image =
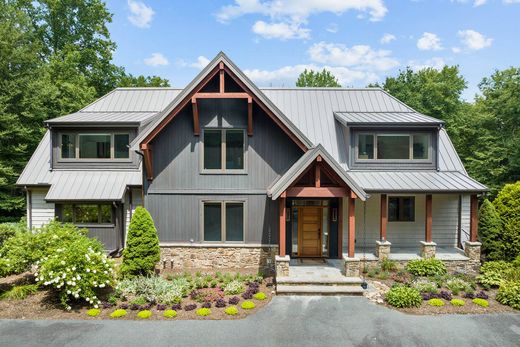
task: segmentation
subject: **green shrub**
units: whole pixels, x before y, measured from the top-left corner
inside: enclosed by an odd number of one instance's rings
[[[175,310],[169,309],[164,311],[163,316],[166,318],[175,318],[177,316],[177,312]]]
[[[406,270],[412,274],[416,276],[422,276],[420,277],[442,275],[447,273],[446,267],[444,263],[440,260],[433,258],[429,259],[423,259],[413,260],[409,262],[406,266]]]
[[[128,277],[153,274],[156,264],[160,259],[160,253],[159,242],[155,226],[151,216],[145,208],[141,207],[137,207],[132,217],[128,230],[127,244],[123,252],[123,260],[121,266],[121,272],[124,277]]]
[[[196,310],[196,314],[199,316],[209,316],[211,314],[211,310],[208,308],[200,308]]]
[[[506,260],[514,260],[520,253],[520,233],[517,231],[520,230],[520,180],[513,184],[506,184],[499,193],[493,203],[497,213],[500,217],[502,224],[502,229],[500,233],[504,258]]]
[[[0,225],[0,248],[1,248],[5,241],[15,236],[17,232],[19,232],[20,227],[15,224],[11,223],[3,223],[1,224]]]
[[[436,298],[434,298],[429,300],[428,301],[428,305],[433,306],[440,307],[445,305],[444,301],[440,299]]]
[[[461,292],[469,292],[473,289],[470,283],[467,282],[461,278],[457,277],[452,277],[448,279],[447,278],[445,285],[452,293],[453,295],[457,295]]]
[[[417,289],[403,286],[393,286],[386,295],[386,299],[389,304],[397,308],[418,307],[422,304],[422,297],[420,293]]]
[[[487,300],[479,298],[476,298],[472,300],[473,303],[479,306],[483,307],[487,307],[489,306],[489,302]]]
[[[153,302],[167,304],[179,303],[189,289],[189,283],[185,288],[186,282],[178,281],[170,281],[158,276],[152,276],[150,277],[136,277],[123,279],[116,285],[116,291],[120,292],[123,297],[127,298],[132,297],[136,297],[144,299],[144,303],[149,302]]]
[[[238,310],[236,306],[231,306],[227,307],[224,311],[226,314],[230,315],[234,315],[238,314]]]
[[[453,299],[450,301],[451,305],[456,306],[463,306],[465,305],[465,301],[461,299]]]
[[[244,286],[242,281],[238,280],[233,280],[227,284],[224,288],[224,293],[227,295],[236,295],[242,293],[244,290]]]
[[[251,301],[244,301],[243,303],[242,301],[241,307],[244,309],[252,309],[256,307],[255,303]]]
[[[514,276],[514,272],[519,271],[514,268],[512,263],[510,263],[503,261],[491,261],[483,264],[480,270],[480,274],[477,278],[477,281],[482,285],[487,288],[492,287],[498,287],[502,281],[509,279]]]
[[[22,300],[26,298],[30,295],[35,294],[37,291],[39,286],[36,284],[28,284],[24,285],[18,285],[14,286],[5,292],[1,294],[0,299],[7,299]]]
[[[258,300],[265,300],[267,298],[266,294],[262,292],[255,293],[253,297]]]
[[[424,278],[418,278],[412,282],[411,286],[416,289],[421,293],[436,293],[438,292],[438,288],[437,283],[434,282]]]
[[[112,318],[118,318],[126,316],[127,313],[126,310],[122,309],[117,309],[111,313],[110,316]]]
[[[485,199],[482,204],[479,210],[479,236],[482,243],[482,252],[483,256],[487,261],[504,259],[504,250],[501,232],[502,228],[500,218],[493,204],[487,199]]]
[[[142,310],[137,313],[137,317],[141,319],[147,319],[151,317],[152,316],[152,312],[149,310]]]
[[[100,309],[92,308],[94,309],[90,309],[87,311],[87,315],[91,317],[97,317],[101,312],[101,310]]]
[[[68,241],[63,244],[61,248],[57,248],[53,253],[46,256],[36,263],[37,272],[34,274],[37,281],[45,286],[53,287],[58,292],[61,303],[68,309],[71,309],[68,304],[71,299],[83,299],[96,308],[100,303],[97,292],[106,287],[111,287],[114,283],[114,267],[113,260],[107,258],[101,244],[98,240],[82,235],[77,234],[77,230],[70,229],[71,233],[75,233],[80,236],[73,237]],[[64,228],[69,229],[71,225],[64,225]]]
[[[381,261],[381,269],[384,271],[396,271],[397,269],[397,263],[394,261],[386,258]]]
[[[520,309],[520,282],[505,281],[501,284],[496,296],[497,301],[505,305],[518,309]]]

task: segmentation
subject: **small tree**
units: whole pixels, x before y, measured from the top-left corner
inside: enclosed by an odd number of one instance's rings
[[[479,233],[482,244],[482,252],[486,260],[498,260],[503,259],[504,255],[503,250],[503,244],[501,238],[501,223],[500,218],[493,204],[487,199],[485,199],[482,204],[479,211]]]
[[[129,227],[126,247],[123,252],[123,259],[121,267],[121,273],[126,277],[130,277],[140,275],[147,275],[153,273],[156,264],[160,259],[160,254],[159,241],[152,217],[146,209],[142,207],[137,207],[133,215]]]
[[[336,77],[328,70],[324,69],[320,72],[316,72],[312,70],[305,69],[303,73],[300,74],[296,83],[296,87],[341,87]]]
[[[520,180],[513,184],[506,184],[499,193],[493,204],[500,218],[502,223],[501,238],[503,243],[505,260],[514,260],[520,253]]]

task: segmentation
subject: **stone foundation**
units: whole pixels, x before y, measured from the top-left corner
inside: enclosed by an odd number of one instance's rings
[[[482,244],[479,242],[474,242],[466,241],[465,243],[464,252],[465,250],[465,255],[473,261],[480,262],[481,252],[481,248]]]
[[[436,248],[436,243],[434,242],[429,242],[421,241],[421,257],[425,259],[431,258],[435,258]]]
[[[360,263],[360,259],[358,258],[353,257],[353,258],[348,257],[344,257],[345,269],[345,276],[348,277],[359,277],[361,272]]]
[[[275,264],[276,276],[279,277],[288,277],[289,275],[289,267],[290,259],[289,255],[287,255],[283,257],[276,255],[275,260]]]
[[[375,255],[380,259],[387,259],[390,254],[391,248],[391,243],[388,241],[376,241],[376,246]]]
[[[160,266],[163,270],[182,271],[238,271],[250,273],[256,273],[261,272],[265,274],[274,274],[274,262],[275,256],[278,252],[278,247],[240,245],[242,246],[202,245],[183,245],[181,246],[161,246],[161,257]]]

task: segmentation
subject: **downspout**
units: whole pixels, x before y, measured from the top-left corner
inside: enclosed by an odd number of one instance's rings
[[[32,231],[32,194],[31,190],[26,187],[28,186],[25,186],[24,189],[26,190],[27,198],[27,211],[28,209],[27,217],[28,229]]]
[[[145,169],[143,166],[142,175],[142,187],[141,191],[142,205],[144,208],[145,204],[144,194],[145,182],[147,181],[145,178]],[[144,161],[144,153],[139,150],[135,150],[135,153],[142,157],[143,163]]]
[[[437,131],[437,141],[435,151],[436,149],[435,157],[436,155],[436,171],[440,171],[439,159],[440,157],[439,153],[440,141],[440,132],[443,127],[442,123],[438,128]]]

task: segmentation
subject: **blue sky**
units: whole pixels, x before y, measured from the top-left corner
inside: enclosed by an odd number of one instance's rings
[[[192,0],[108,0],[108,6],[114,17],[109,27],[112,38],[118,46],[114,56],[115,63],[123,66],[132,74],[158,75],[169,79],[172,86],[184,87],[210,59],[222,50],[260,86],[293,86],[298,75],[305,68],[319,69],[326,67],[334,73],[344,87],[362,87],[371,82],[381,81],[409,65],[416,70],[427,65],[435,68],[458,64],[469,85],[464,97],[470,101],[478,90],[478,82],[495,70],[520,65],[520,0],[274,0],[228,0],[212,1]]]

